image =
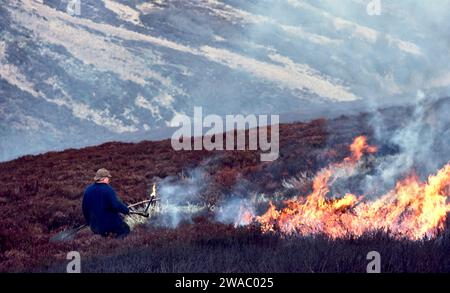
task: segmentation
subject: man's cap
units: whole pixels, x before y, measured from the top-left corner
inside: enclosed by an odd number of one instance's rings
[[[102,179],[107,177],[110,178],[112,177],[110,173],[107,169],[103,168],[102,168],[98,170],[97,170],[96,174],[94,178],[94,181],[98,181]]]

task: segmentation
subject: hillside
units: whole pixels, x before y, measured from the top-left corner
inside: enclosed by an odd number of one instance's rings
[[[302,119],[328,118],[362,109],[368,103],[377,106],[406,103],[419,91],[438,96],[448,95],[450,66],[447,59],[449,48],[447,40],[450,5],[449,1],[435,1],[432,6],[421,2],[411,5],[410,1],[390,1],[384,4],[382,16],[371,17],[366,12],[367,1],[347,1],[338,5],[332,0],[237,1],[233,0],[83,0],[79,1],[57,0],[2,0],[0,7],[0,139],[0,161],[11,160],[22,155],[94,145],[110,141],[134,141],[169,138],[166,128],[174,118],[181,114],[191,115],[195,106],[202,106],[205,112],[220,115],[232,113],[303,113]],[[68,3],[80,3],[79,11],[68,11]]]
[[[55,264],[65,262],[65,254],[71,250],[79,250],[86,259],[87,270],[94,271],[110,270],[117,271],[309,271],[303,264],[293,265],[289,260],[291,253],[297,249],[305,250],[305,254],[294,258],[309,257],[312,271],[340,271],[336,262],[330,268],[319,261],[327,247],[333,251],[343,251],[339,256],[342,271],[359,271],[360,267],[352,267],[352,262],[361,263],[366,258],[352,254],[355,244],[362,252],[376,245],[394,259],[400,251],[417,254],[417,262],[403,264],[407,270],[422,271],[448,271],[450,260],[445,252],[450,246],[448,233],[440,234],[439,241],[433,239],[423,242],[400,241],[383,234],[359,239],[330,240],[325,237],[293,239],[263,233],[254,225],[238,227],[231,222],[218,218],[216,212],[222,203],[234,198],[239,199],[261,194],[275,201],[307,192],[311,187],[310,180],[293,191],[285,182],[293,183],[302,174],[309,178],[320,169],[332,163],[341,161],[350,155],[349,146],[357,135],[366,135],[370,143],[378,147],[377,157],[391,159],[404,152],[401,141],[392,142],[388,137],[398,137],[398,133],[410,129],[418,119],[413,119],[420,112],[421,129],[415,128],[420,133],[439,133],[429,146],[428,163],[424,163],[417,148],[416,161],[411,164],[421,179],[433,173],[450,159],[448,145],[449,118],[446,116],[450,99],[442,99],[421,105],[420,111],[412,107],[399,107],[353,116],[344,116],[331,120],[320,119],[305,123],[280,124],[280,158],[272,162],[260,162],[258,151],[173,151],[169,140],[134,143],[111,142],[98,146],[24,157],[0,164],[0,271],[23,271],[58,270]],[[185,193],[183,186],[195,185],[195,199],[189,198],[190,202],[206,207],[187,218],[183,217],[172,226],[163,223],[140,226],[125,240],[103,239],[83,230],[72,242],[50,242],[50,238],[62,230],[82,224],[81,201],[84,188],[91,183],[94,172],[101,167],[107,168],[113,173],[112,185],[125,202],[130,203],[145,199],[153,182],[160,184],[162,194],[167,186],[177,186],[176,193]],[[259,247],[262,251],[271,251],[272,258],[281,258],[277,265],[258,262],[238,269],[240,261],[251,262],[252,252]],[[222,246],[224,255],[235,255],[235,251],[242,250],[243,256],[229,259],[230,263],[222,263],[215,266],[212,258],[206,263],[197,266],[193,263],[196,257],[217,255]],[[353,188],[358,191],[364,186],[358,175],[352,182]],[[384,128],[374,130],[373,121],[383,121]],[[392,260],[390,271],[402,271],[401,267]],[[177,260],[185,265],[166,267]],[[146,260],[160,259],[150,267]],[[268,202],[262,202],[260,209],[267,208]],[[201,173],[200,179],[193,179],[197,171]],[[415,265],[424,260],[424,265]],[[413,147],[409,139],[409,147]]]

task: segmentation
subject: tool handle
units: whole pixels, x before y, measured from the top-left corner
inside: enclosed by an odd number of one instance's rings
[[[146,213],[134,211],[130,211],[130,214],[134,214],[142,216],[147,218],[149,217],[149,213],[145,212]]]

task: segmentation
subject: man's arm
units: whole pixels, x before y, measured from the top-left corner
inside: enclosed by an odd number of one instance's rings
[[[129,214],[129,209],[123,202],[119,200],[115,192],[111,187],[108,193],[108,195],[112,209],[119,212],[123,214]]]
[[[82,205],[82,211],[87,224],[89,225],[90,223],[90,219],[85,196],[83,196]]]

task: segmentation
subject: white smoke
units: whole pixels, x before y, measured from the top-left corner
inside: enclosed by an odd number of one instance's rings
[[[236,193],[221,201],[218,205],[214,212],[216,221],[226,224],[232,224],[236,227],[251,224],[255,216],[266,210],[269,202],[272,198],[263,193],[259,193],[248,189],[246,193]],[[279,194],[276,192],[275,197]],[[239,188],[235,189],[239,191]]]
[[[158,206],[159,206],[157,215],[155,219],[151,219],[150,223],[159,226],[176,227],[181,221],[191,221],[193,216],[199,213],[199,212],[207,210],[207,204],[202,199],[200,195],[203,189],[207,187],[209,183],[209,176],[202,169],[198,168],[182,174],[181,177],[169,176],[157,183],[157,196],[159,200]]]
[[[448,101],[427,97],[423,91],[418,91],[413,105],[413,109],[409,115],[406,111],[408,117],[401,117],[405,114],[399,114],[399,117],[388,117],[380,112],[376,113],[373,117],[371,123],[377,141],[393,146],[399,150],[396,153],[383,156],[377,162],[376,174],[367,175],[365,179],[365,187],[369,190],[375,187],[392,188],[395,182],[414,172],[419,176],[424,177],[442,167],[450,159],[450,151],[448,150],[450,117],[448,114],[450,109]],[[392,122],[384,121],[387,119],[399,119],[399,127],[394,131],[390,130],[389,126]]]
[[[248,225],[250,220],[256,215],[254,202],[248,199],[242,198],[233,198],[227,201],[226,201],[219,206],[216,211],[216,221],[227,224],[234,224],[235,226],[239,226]],[[246,215],[251,217],[245,217]]]

